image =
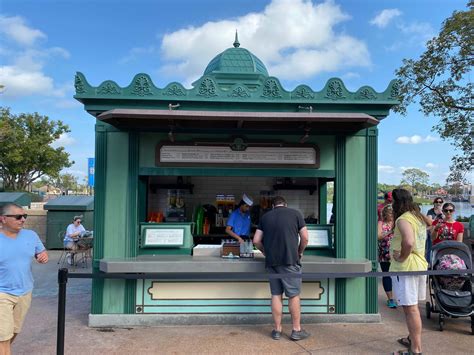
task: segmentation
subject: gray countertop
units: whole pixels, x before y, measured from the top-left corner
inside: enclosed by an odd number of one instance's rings
[[[144,255],[133,258],[109,259],[104,259],[100,260],[100,271],[108,273],[221,273],[242,273],[249,272],[256,273],[265,272],[265,264],[263,255],[258,255],[254,258],[236,259],[226,259],[215,256],[164,255]],[[367,272],[371,271],[371,264],[370,260],[364,259],[352,260],[354,259],[340,259],[328,257],[307,255],[302,258],[303,272],[307,273],[336,272]]]

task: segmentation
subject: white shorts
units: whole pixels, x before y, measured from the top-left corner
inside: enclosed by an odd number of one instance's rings
[[[408,306],[417,305],[418,301],[422,301],[426,299],[426,275],[418,275],[414,276],[391,276],[392,280],[393,290],[395,294],[397,301],[398,305],[404,306]]]

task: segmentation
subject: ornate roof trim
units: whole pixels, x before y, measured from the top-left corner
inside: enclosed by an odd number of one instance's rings
[[[354,92],[348,91],[342,80],[338,78],[330,78],[319,92],[304,84],[299,85],[292,91],[285,90],[278,79],[270,76],[257,83],[249,84],[245,77],[234,79],[232,84],[211,75],[206,75],[197,80],[192,88],[188,89],[178,82],[171,82],[163,88],[156,87],[149,75],[142,73],[135,75],[130,84],[125,87],[121,87],[113,81],[107,80],[95,87],[89,84],[82,72],[77,72],[75,78],[75,87],[76,93],[74,97],[81,102],[104,99],[111,100],[139,100],[145,102],[150,100],[159,101],[179,100],[180,102],[195,101],[250,103],[276,103],[339,104],[370,104],[394,106],[398,105],[399,85],[396,80],[392,80],[383,92],[376,92],[371,86],[363,86]]]

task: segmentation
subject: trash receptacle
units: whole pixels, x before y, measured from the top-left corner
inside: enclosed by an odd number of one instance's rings
[[[0,195],[0,206],[2,206],[8,203],[14,203],[21,206],[30,208],[31,204],[31,197],[27,194],[29,193],[19,192],[1,192]]]
[[[86,230],[93,230],[94,225],[93,221],[94,201],[94,196],[62,196],[49,201],[44,205],[44,209],[48,211],[47,217],[46,240],[46,245],[47,249],[63,249],[63,244],[60,237],[58,236],[60,231],[65,233],[67,227],[72,221],[74,216],[79,215],[83,215],[82,224]]]

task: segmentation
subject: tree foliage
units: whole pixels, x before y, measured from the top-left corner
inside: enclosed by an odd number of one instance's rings
[[[70,190],[75,192],[78,188],[78,178],[73,175],[69,173],[65,173],[67,174],[61,174],[55,178],[51,179],[51,185],[61,189],[61,191],[67,195]]]
[[[470,77],[470,73],[474,65],[474,2],[470,1],[466,11],[456,11],[444,21],[440,32],[438,36],[428,41],[426,50],[418,60],[404,59],[403,64],[396,72],[400,86],[400,95],[401,105],[394,109],[405,115],[407,106],[414,102],[418,101],[421,107],[420,111],[427,116],[432,115],[439,117],[440,122],[432,128],[442,139],[450,140],[459,153],[453,157],[451,168],[452,173],[459,172],[464,176],[473,166],[473,157],[472,152],[474,131],[473,122],[473,90],[474,86]]]
[[[69,155],[62,147],[54,148],[49,145],[59,138],[61,134],[69,132],[69,128],[60,121],[50,121],[48,117],[33,113],[23,113],[16,115],[11,113],[9,108],[0,107],[0,178],[3,179],[5,190],[25,190],[31,183],[45,175],[54,177],[59,175],[60,170],[73,164],[69,159]]]
[[[429,178],[429,174],[419,169],[415,168],[405,169],[402,175],[403,179],[401,183],[401,184],[405,184],[410,186],[412,190],[412,192],[414,192],[419,189],[423,189],[428,183]]]

